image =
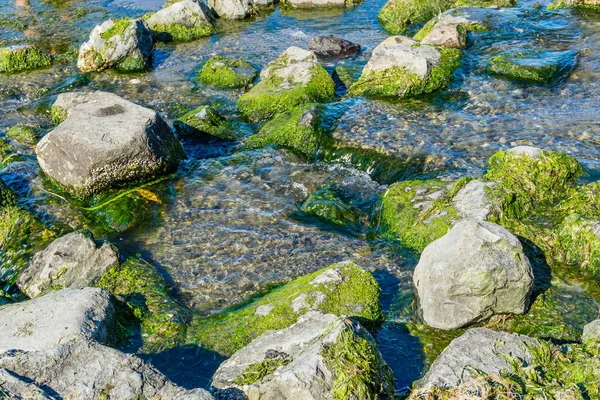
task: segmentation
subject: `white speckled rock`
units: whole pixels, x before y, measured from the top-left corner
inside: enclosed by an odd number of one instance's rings
[[[208,0],[208,5],[220,18],[228,20],[237,20],[247,18],[255,14],[254,6],[252,0]]]

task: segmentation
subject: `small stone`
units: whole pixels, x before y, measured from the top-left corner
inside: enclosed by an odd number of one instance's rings
[[[453,24],[445,25],[437,23],[431,32],[422,39],[421,44],[443,46],[451,48],[462,49],[466,47],[467,39],[467,32],[462,26]]]
[[[228,20],[238,20],[248,18],[256,13],[253,6],[253,2],[250,0],[208,0],[208,5],[220,18]]]
[[[360,45],[351,42],[334,35],[329,35],[327,36],[319,36],[310,40],[309,45],[309,49],[319,56],[334,57],[343,57],[359,53],[361,48]]]
[[[518,157],[524,156],[529,157],[533,159],[540,159],[541,155],[543,154],[543,150],[539,148],[531,146],[517,146],[507,150],[507,153],[513,154],[515,156],[520,156]]]

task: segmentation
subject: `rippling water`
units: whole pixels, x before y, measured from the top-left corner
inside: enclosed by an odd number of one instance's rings
[[[140,253],[155,264],[173,286],[178,299],[201,314],[215,312],[246,299],[262,289],[351,257],[374,272],[382,287],[382,301],[390,319],[376,335],[386,359],[394,369],[399,389],[420,377],[426,362],[422,343],[408,333],[404,323],[413,316],[411,274],[417,258],[383,243],[367,241],[362,233],[348,232],[298,214],[299,205],[315,190],[333,185],[345,188],[347,196],[368,216],[385,186],[372,180],[367,174],[347,166],[321,163],[309,164],[286,151],[269,149],[236,153],[236,147],[222,143],[185,142],[189,158],[174,178],[151,187],[164,204],[144,207],[145,222],[129,229],[107,229],[79,208],[55,196],[41,177],[31,148],[18,147],[25,159],[8,167],[0,176],[19,192],[26,206],[51,224],[73,228],[88,227],[101,236],[115,241],[126,253]],[[399,158],[422,155],[427,161],[422,172],[448,180],[465,175],[481,176],[492,153],[522,143],[566,152],[579,159],[588,173],[584,180],[596,180],[600,175],[600,16],[568,10],[553,12],[531,8],[531,2],[521,2],[518,8],[492,11],[492,30],[472,34],[454,81],[448,89],[419,100],[391,102],[341,98],[327,107],[335,119],[334,137],[346,144],[370,149]],[[308,40],[315,35],[336,34],[361,44],[365,50],[355,58],[339,61],[323,60],[330,72],[340,62],[358,70],[367,62],[371,50],[387,36],[376,19],[384,0],[369,0],[350,11],[276,11],[262,14],[253,22],[223,24],[222,33],[187,44],[157,46],[152,70],[144,74],[122,75],[114,73],[79,75],[75,66],[75,51],[94,25],[110,17],[133,16],[160,8],[162,0],[68,1],[31,1],[31,7],[15,7],[14,2],[0,1],[0,45],[35,43],[58,57],[52,68],[8,77],[0,74],[0,132],[18,122],[31,122],[50,128],[48,108],[58,93],[69,90],[107,90],[154,109],[169,119],[194,106],[212,104],[235,119],[238,91],[221,92],[198,86],[194,78],[203,62],[214,54],[242,56],[260,68],[291,46],[307,47]],[[484,69],[490,57],[502,51],[515,48],[577,51],[579,55],[577,67],[568,79],[552,86],[526,86],[489,76]],[[152,361],[177,382],[187,385],[208,385],[210,370],[221,361],[189,347],[154,356]],[[595,313],[598,305],[589,299],[589,315]],[[246,134],[252,134],[252,126],[239,124]],[[571,297],[564,295],[565,310],[569,307]]]

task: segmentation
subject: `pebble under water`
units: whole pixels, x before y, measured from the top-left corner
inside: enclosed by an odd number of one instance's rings
[[[23,205],[48,224],[64,230],[88,228],[100,239],[110,239],[127,255],[139,254],[158,268],[172,286],[178,300],[199,315],[208,315],[245,301],[277,285],[348,258],[371,270],[382,287],[382,303],[388,319],[375,335],[382,354],[395,373],[397,391],[403,391],[420,377],[432,359],[451,338],[418,337],[411,276],[419,257],[399,245],[373,240],[364,231],[329,225],[301,213],[298,207],[315,191],[332,185],[342,188],[350,202],[366,214],[371,213],[390,179],[374,179],[366,172],[341,163],[308,162],[283,149],[241,151],[234,145],[218,141],[184,140],[188,158],[175,175],[145,188],[159,196],[160,204],[132,194],[118,210],[84,210],[80,204],[66,201],[42,179],[32,147],[16,146],[21,158],[0,171],[0,177],[20,195]],[[548,11],[527,0],[510,9],[491,10],[493,28],[486,32],[473,32],[452,84],[445,90],[422,98],[404,101],[384,101],[343,97],[325,106],[335,138],[346,144],[372,150],[400,159],[417,157],[423,161],[401,174],[401,178],[430,177],[444,180],[483,175],[490,155],[515,145],[528,145],[569,153],[585,167],[584,183],[600,178],[600,15],[572,10]],[[220,33],[186,44],[157,44],[151,71],[143,74],[121,74],[114,72],[80,74],[76,67],[76,51],[94,26],[111,17],[135,16],[161,8],[162,0],[96,0],[32,1],[29,7],[16,7],[14,1],[0,0],[0,46],[33,42],[56,57],[52,68],[9,76],[0,74],[0,134],[17,123],[31,123],[51,128],[48,110],[58,93],[73,90],[105,90],[157,111],[171,122],[177,115],[206,103],[237,119],[236,101],[241,91],[218,91],[198,85],[195,78],[202,64],[213,54],[243,57],[260,69],[292,45],[307,48],[310,37],[334,34],[362,45],[361,54],[344,60],[321,60],[330,73],[341,63],[360,73],[373,48],[388,36],[376,18],[386,0],[369,0],[349,11],[292,11],[277,9],[259,16],[253,21],[224,24]],[[513,83],[487,74],[486,65],[491,57],[510,48],[577,52],[577,64],[569,78],[548,86]],[[209,387],[211,376],[224,358],[194,346],[185,346],[143,356],[176,383],[186,387]],[[557,313],[569,314],[569,324],[578,329],[596,317],[599,303],[577,286],[554,282]],[[257,128],[240,122],[237,128],[249,137]]]

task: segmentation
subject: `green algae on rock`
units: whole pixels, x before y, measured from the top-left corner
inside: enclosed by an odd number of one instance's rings
[[[145,17],[146,22],[158,40],[166,42],[174,41],[179,42],[184,42],[196,40],[200,38],[208,36],[215,32],[213,18],[209,9],[203,2],[194,0],[181,0]]]
[[[213,108],[205,105],[197,108],[185,114],[174,121],[174,126],[179,135],[183,137],[199,137],[206,135],[225,140],[237,140],[240,136],[235,127],[222,116]]]
[[[421,45],[416,41],[407,37],[395,36],[387,39],[376,47],[360,78],[351,88],[349,92],[352,96],[403,98],[426,94],[444,88],[452,81],[454,70],[458,68],[461,56],[460,50],[451,48]]]
[[[360,222],[360,210],[342,200],[337,190],[331,187],[328,187],[315,192],[301,205],[300,210],[305,213],[316,217],[321,220],[332,223],[340,227],[352,229]]]
[[[254,135],[247,139],[245,147],[249,149],[259,148],[266,146],[275,145],[287,148],[305,156],[310,159],[315,159],[318,151],[328,143],[330,139],[326,132],[320,126],[322,110],[320,106],[310,104],[297,107],[289,111],[277,115],[263,126],[258,134]]]
[[[48,67],[51,63],[50,57],[37,48],[32,46],[14,46],[12,47],[8,47],[0,48],[0,73],[10,74],[35,69]]]
[[[6,132],[5,137],[31,146],[36,144],[40,138],[41,128],[29,125],[19,124],[13,126]]]
[[[238,309],[233,309],[211,317],[195,319],[188,332],[188,340],[224,355],[231,355],[268,330],[283,329],[295,323],[300,316],[311,310],[316,310],[337,315],[350,316],[368,325],[378,323],[383,317],[379,303],[379,286],[371,274],[355,264],[346,262],[335,264],[325,269],[297,279]]]
[[[113,268],[105,273],[98,284],[101,288],[109,290],[128,306],[135,316],[140,321],[144,352],[154,352],[173,347],[184,341],[186,328],[185,319],[185,309],[176,302],[171,296],[165,280],[152,265],[141,259],[130,257],[122,264]]]
[[[488,65],[488,71],[493,74],[510,79],[518,81],[549,84],[569,76],[577,61],[577,54],[572,51],[548,51],[528,52],[512,50],[498,55],[491,58]]]
[[[251,121],[255,122],[270,119],[276,114],[287,111],[298,105],[329,100],[335,98],[335,85],[330,75],[318,62],[316,55],[312,52],[296,47],[290,47],[276,60],[268,64],[260,74],[261,81],[250,90],[239,98],[238,105],[240,112]]]
[[[219,56],[213,56],[204,64],[198,75],[198,82],[218,88],[232,89],[245,87],[252,83],[255,78],[258,74],[257,70],[247,61],[240,59],[236,59]]]
[[[592,10],[600,10],[600,1],[596,0],[555,0],[547,6],[547,10],[557,10],[565,8],[571,8],[580,9],[587,10],[585,9]]]

